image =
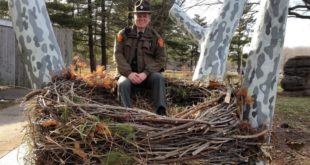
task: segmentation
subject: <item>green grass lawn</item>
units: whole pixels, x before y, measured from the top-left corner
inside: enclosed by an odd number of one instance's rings
[[[278,94],[277,98],[275,110],[275,120],[277,120],[281,123],[282,122],[284,122],[294,127],[303,129],[310,132],[310,97],[291,97],[279,95]]]
[[[276,110],[286,112],[290,112],[294,113],[301,112],[310,112],[310,97],[291,97],[278,95],[276,105]]]

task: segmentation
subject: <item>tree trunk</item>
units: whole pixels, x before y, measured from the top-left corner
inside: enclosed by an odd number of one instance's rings
[[[171,8],[169,12],[169,15],[172,20],[182,28],[184,28],[181,30],[184,30],[189,36],[192,40],[198,43],[202,43],[204,41],[205,37],[207,34],[209,29],[204,28],[188,16],[178,5],[174,4]]]
[[[183,17],[183,11],[178,7],[174,4],[170,11],[170,15],[174,21],[178,22],[182,26],[188,31],[192,38],[199,42],[201,51],[200,52],[200,56],[193,76],[193,80],[211,80],[222,81],[226,70],[226,61],[228,53],[229,45],[243,11],[245,0],[226,0],[224,3],[219,15],[214,21],[211,28],[209,33],[203,28],[196,23],[188,17]]]
[[[105,0],[101,0],[101,63],[106,69],[107,64],[107,60],[106,43],[106,25],[105,27],[106,23],[106,15],[105,4]]]
[[[275,105],[277,90],[279,67],[284,40],[288,10],[289,0],[265,0],[262,1],[259,15],[255,31],[252,38],[251,47],[252,49],[247,60],[243,82],[244,82],[243,86],[248,89],[248,95],[252,97],[254,102],[253,104],[248,104],[244,106],[244,118],[250,121],[253,128],[271,128]]]
[[[88,25],[88,40],[89,52],[90,62],[90,66],[91,72],[95,71],[96,69],[96,61],[94,53],[94,47],[93,30],[93,23],[92,8],[92,4],[91,0],[88,0],[88,15],[89,13],[88,20],[89,18]]]
[[[12,18],[13,26],[16,36],[18,42],[18,46],[21,53],[22,59],[22,63],[25,64],[25,68],[31,84],[33,88],[41,88],[51,81],[52,76],[60,74],[64,68],[64,62],[59,46],[57,42],[47,10],[45,3],[45,1],[30,1],[10,0],[9,3],[10,14]]]
[[[171,6],[171,1],[162,1],[162,2],[161,6],[162,5],[161,9],[160,22],[159,28],[157,30],[159,34],[163,34],[164,29],[166,22],[168,18],[168,16],[167,18],[168,12],[170,10],[167,10],[168,6]]]

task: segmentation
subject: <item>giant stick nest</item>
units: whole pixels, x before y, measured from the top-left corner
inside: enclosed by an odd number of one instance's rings
[[[29,145],[29,153],[26,161],[30,164],[48,165],[69,164],[102,164],[106,165],[149,164],[191,164],[246,164],[260,159],[267,155],[262,146],[267,130],[255,131],[251,129],[248,123],[240,119],[240,98],[247,99],[244,91],[238,93],[236,89],[226,87],[213,82],[207,85],[186,81],[167,79],[168,116],[160,116],[153,113],[148,91],[138,91],[133,98],[134,108],[125,108],[120,106],[117,101],[115,91],[115,82],[103,69],[91,74],[82,76],[71,72],[67,72],[60,76],[54,78],[52,83],[42,89],[34,91],[25,97],[26,110],[29,120],[26,139]]]

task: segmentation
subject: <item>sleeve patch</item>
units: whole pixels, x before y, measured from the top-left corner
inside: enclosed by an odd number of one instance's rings
[[[123,36],[120,32],[117,36],[117,40],[118,42],[122,42],[123,40]]]
[[[160,47],[164,47],[164,40],[161,38],[159,38],[157,42]]]

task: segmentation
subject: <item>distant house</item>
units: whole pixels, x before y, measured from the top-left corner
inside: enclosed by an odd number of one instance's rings
[[[29,81],[26,73],[21,59],[21,55],[19,52],[17,42],[15,38],[15,33],[12,27],[12,21],[0,19],[0,77],[0,85],[30,87]],[[70,64],[71,59],[72,49],[73,49],[72,40],[73,35],[72,30],[66,29],[54,28],[54,30],[60,49],[65,61],[66,65]]]

